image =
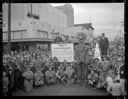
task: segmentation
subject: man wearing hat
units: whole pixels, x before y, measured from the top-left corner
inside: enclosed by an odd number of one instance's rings
[[[99,45],[101,53],[102,56],[106,56],[107,55],[107,51],[109,47],[109,42],[107,37],[105,37],[105,33],[102,33],[99,43]]]

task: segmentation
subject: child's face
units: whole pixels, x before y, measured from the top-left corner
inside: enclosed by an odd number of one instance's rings
[[[121,60],[119,63],[118,61],[118,66],[122,65],[123,63]]]
[[[98,63],[98,59],[95,59],[95,63]]]
[[[104,58],[104,62],[105,61],[108,59]]]
[[[110,61],[113,61],[113,57],[112,58],[111,56]]]
[[[119,56],[115,55],[114,59],[118,59],[118,57]]]
[[[30,68],[27,68],[27,71],[30,71]]]
[[[63,68],[61,68],[60,71],[63,71]]]
[[[50,71],[53,69],[50,67],[49,70]]]
[[[92,70],[91,73],[92,74],[95,72]]]
[[[3,77],[5,77],[6,73],[4,71],[3,73]]]

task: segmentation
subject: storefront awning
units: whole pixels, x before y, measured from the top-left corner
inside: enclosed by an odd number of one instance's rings
[[[25,38],[23,39],[14,39],[10,41],[13,42],[31,42],[35,41],[46,42],[53,42],[53,40],[52,39],[44,38]],[[9,41],[7,40],[3,40],[3,43],[7,43]]]

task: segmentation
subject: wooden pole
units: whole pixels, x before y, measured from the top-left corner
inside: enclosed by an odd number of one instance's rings
[[[8,50],[9,55],[11,52],[11,3],[8,3],[8,48],[7,46]]]
[[[33,17],[32,12],[32,2],[31,5],[31,19]]]

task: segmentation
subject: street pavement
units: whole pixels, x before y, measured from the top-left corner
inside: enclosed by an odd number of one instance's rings
[[[40,87],[36,88],[35,87],[32,91],[28,92],[22,90],[18,90],[18,91],[13,93],[13,96],[107,96],[107,92],[105,90],[93,88],[91,87],[86,87],[83,85],[81,86],[77,84],[73,85],[68,86],[70,85],[56,84],[55,85],[45,86]]]

